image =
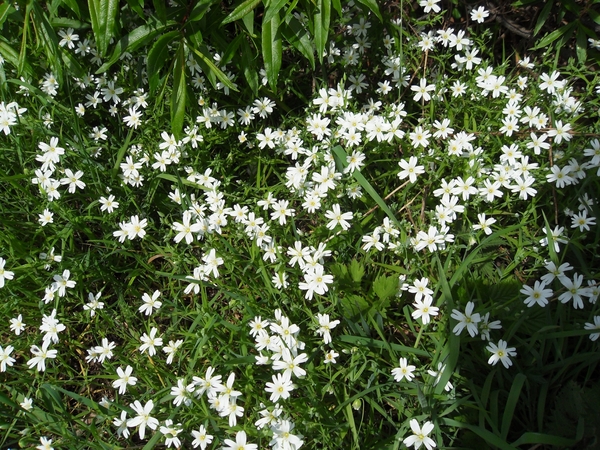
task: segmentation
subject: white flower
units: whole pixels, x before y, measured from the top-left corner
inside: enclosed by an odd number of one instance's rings
[[[417,367],[412,365],[408,365],[406,358],[400,358],[399,363],[400,367],[395,368],[392,370],[392,374],[394,377],[395,381],[400,382],[404,377],[409,383],[413,379],[415,375],[413,373]]]
[[[206,428],[201,424],[197,432],[196,430],[191,431],[191,433],[194,438],[191,445],[195,448],[200,447],[201,450],[205,450],[207,446],[213,441],[213,436],[208,434]]]
[[[352,220],[353,216],[352,212],[341,213],[340,204],[333,204],[332,209],[325,212],[325,217],[331,220],[327,225],[328,229],[332,230],[339,224],[343,230],[349,230],[350,226],[349,220]]]
[[[453,330],[456,335],[460,335],[463,329],[466,327],[469,334],[473,338],[478,332],[478,328],[477,324],[482,320],[479,313],[473,313],[474,306],[475,306],[473,301],[468,302],[464,313],[461,312],[455,309],[452,312],[451,317],[458,321]]]
[[[408,177],[410,182],[413,183],[417,181],[417,175],[425,172],[425,168],[421,165],[417,165],[418,161],[417,157],[411,156],[408,161],[404,159],[398,163],[402,170],[398,174],[399,179],[404,179]]]
[[[516,356],[516,352],[514,347],[507,348],[507,342],[501,339],[497,345],[490,343],[486,349],[492,353],[488,361],[489,364],[494,365],[499,361],[501,361],[505,368],[509,368],[512,364],[512,361],[510,359],[511,356]]]
[[[407,447],[414,446],[415,450],[419,448],[423,444],[428,450],[432,450],[432,448],[436,447],[436,443],[430,438],[428,436],[434,428],[434,424],[432,422],[428,421],[425,422],[421,428],[418,422],[415,418],[410,420],[410,425],[413,435],[405,438],[403,442]]]
[[[160,291],[156,290],[151,297],[146,293],[143,294],[142,299],[144,303],[140,306],[138,310],[148,316],[153,313],[154,309],[158,310],[163,303],[157,300],[161,293]]]
[[[139,426],[139,435],[140,439],[144,439],[146,426],[153,430],[154,430],[158,427],[159,421],[155,418],[150,416],[150,415],[154,406],[153,400],[149,400],[144,406],[137,400],[129,406],[137,413],[137,416],[127,420],[127,427],[132,428]]]
[[[117,374],[120,378],[114,381],[113,381],[112,385],[115,389],[119,389],[119,394],[123,395],[126,391],[128,385],[136,385],[137,381],[136,377],[131,376],[133,369],[129,364],[124,371],[121,367],[117,367]]]
[[[331,342],[331,337],[330,333],[331,329],[335,328],[340,322],[339,320],[330,321],[328,314],[323,314],[317,313],[317,318],[320,326],[318,330],[317,329],[317,334],[323,336],[323,341],[325,345]]]
[[[139,352],[144,353],[147,349],[149,356],[155,356],[156,352],[155,346],[161,347],[163,345],[163,341],[161,337],[155,337],[158,331],[156,327],[152,327],[149,336],[145,332],[141,338],[142,344],[139,348]]]
[[[14,277],[14,272],[6,270],[4,268],[6,262],[7,261],[0,257],[0,288],[4,287],[5,281],[6,280],[12,280]]]

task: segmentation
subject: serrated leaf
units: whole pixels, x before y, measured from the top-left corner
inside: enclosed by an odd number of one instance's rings
[[[116,18],[119,4],[118,0],[88,0],[88,5],[92,27],[98,51],[101,57],[105,57],[107,50],[110,39],[114,36]]]
[[[282,48],[281,35],[279,29],[280,21],[279,14],[275,14],[271,20],[267,22],[263,21],[262,28],[262,54],[266,71],[268,82],[272,89],[276,92],[278,74],[281,67],[282,55]]]
[[[358,0],[358,2],[364,5],[370,9],[380,21],[383,21],[383,19],[377,3],[375,0]]]
[[[368,302],[363,298],[357,295],[350,295],[341,299],[342,310],[344,317],[352,318],[361,314],[369,310],[370,306]]]
[[[380,300],[384,300],[388,298],[396,295],[398,288],[398,279],[395,277],[390,277],[383,275],[379,275],[375,280],[373,284],[373,290],[377,296]]]
[[[240,4],[223,20],[222,25],[238,20],[248,14],[256,8],[261,2],[261,0],[246,0]]]
[[[317,0],[317,10],[313,16],[314,38],[318,59],[322,63],[328,36],[330,21],[330,16],[331,0]]]
[[[186,92],[187,88],[185,72],[185,59],[184,44],[182,42],[177,53],[177,57],[173,71],[173,83],[170,110],[171,116],[171,126],[172,132],[175,136],[179,140],[183,129],[185,115],[186,101]]]
[[[350,264],[349,267],[349,272],[353,281],[357,283],[360,283],[364,275],[365,271],[364,265],[360,264],[356,259],[353,259]]]
[[[169,24],[165,25],[161,25],[149,24],[143,25],[135,29],[118,41],[109,60],[104,63],[95,73],[100,74],[107,71],[125,52],[132,52],[136,50],[147,43],[164,30]]]

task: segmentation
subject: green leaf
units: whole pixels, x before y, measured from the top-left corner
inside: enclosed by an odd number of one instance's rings
[[[373,284],[373,290],[380,300],[383,300],[395,296],[398,290],[398,281],[397,277],[388,277],[384,275],[379,275],[375,280]]]
[[[317,54],[320,62],[322,63],[328,36],[330,21],[330,16],[331,0],[317,0],[317,10],[313,17],[314,33],[314,37]]]
[[[473,432],[479,436],[483,439],[488,443],[502,450],[517,450],[517,448],[509,444],[504,440],[497,436],[491,432],[483,428],[465,423],[450,419],[440,418],[438,420],[440,424],[445,425],[452,427],[464,428],[469,430]]]
[[[165,0],[153,0],[154,10],[158,19],[161,23],[166,23],[167,19],[167,16]]]
[[[32,2],[36,27],[39,32],[38,35],[43,42],[48,59],[57,79],[62,82],[62,73],[63,73],[61,61],[59,57],[60,50],[58,44],[58,38],[53,28],[49,22],[45,13],[37,2]]]
[[[223,20],[222,25],[238,20],[253,11],[261,2],[261,0],[246,0],[240,4]]]
[[[175,30],[162,35],[153,45],[148,54],[147,61],[147,72],[149,75],[150,94],[154,93],[158,84],[158,80],[160,79],[160,71],[169,58],[168,59],[169,52],[168,45],[179,36],[182,34],[179,31]]]
[[[0,28],[1,28],[11,10],[13,10],[12,5],[8,2],[6,2],[1,5],[0,6]]]
[[[558,446],[565,448],[570,447],[577,443],[581,439],[571,439],[553,435],[540,433],[530,432],[526,432],[516,441],[511,444],[515,447],[517,447],[528,444],[535,444],[540,445],[547,444],[555,447]]]
[[[353,281],[357,283],[360,283],[363,277],[365,272],[365,268],[364,265],[360,264],[356,259],[353,259],[350,264],[349,267],[349,272]],[[397,283],[396,281],[396,285],[397,287]]]
[[[200,59],[202,64],[204,64],[206,69],[210,73],[205,73],[210,79],[210,76],[216,76],[219,80],[222,83],[228,87],[233,91],[238,92],[238,90],[235,86],[229,79],[214,63],[211,58],[207,56],[197,48],[192,47],[188,40],[188,48],[192,50]]]
[[[536,50],[547,47],[552,43],[567,33],[571,33],[576,25],[576,21],[564,26],[550,33],[538,42],[536,46],[531,49]]]
[[[267,22],[263,21],[262,28],[262,54],[269,84],[274,92],[276,91],[278,74],[281,67],[282,55],[282,48],[281,35],[279,29],[280,20],[279,18],[279,14],[275,14],[271,20]]]
[[[523,384],[526,380],[526,376],[519,372],[514,378],[508,398],[505,406],[502,420],[501,431],[502,438],[506,439],[514,416],[514,412],[518,402]]]
[[[251,50],[250,45],[245,37],[241,40],[242,52],[242,65],[243,71],[245,78],[253,92],[254,96],[258,96],[259,83],[258,74],[256,68],[256,64],[255,57],[256,53]]]
[[[552,1],[547,1],[539,16],[535,26],[534,28],[533,35],[537,35],[545,23],[549,16],[551,11],[554,4],[554,2]]]
[[[400,227],[400,225],[394,214],[364,176],[357,169],[353,173],[354,177],[361,186],[366,192],[398,227]],[[343,148],[338,145],[332,149],[334,153],[337,157],[339,162],[343,167],[347,166],[346,158],[347,154]]]
[[[171,128],[173,133],[178,140],[180,138],[183,128],[185,115],[186,101],[186,93],[187,87],[185,73],[185,47],[182,41],[177,54],[177,58],[174,66],[173,75],[173,83],[170,113],[171,111]]]
[[[31,3],[27,3],[24,20],[21,44],[17,65],[17,71],[18,75],[22,75],[25,69],[27,48],[27,38],[29,27],[29,19],[31,7]]]
[[[119,4],[118,0],[88,0],[88,4],[93,32],[98,50],[101,57],[105,57],[107,50],[110,39],[114,36],[116,18]]]
[[[287,0],[273,0],[269,1],[263,19],[263,23],[266,23],[272,20],[275,15],[279,15],[280,11],[287,2]]]
[[[358,2],[364,5],[370,9],[380,21],[383,21],[383,19],[378,6],[377,2],[374,0],[358,0]]]
[[[79,19],[81,19],[81,13],[78,1],[76,0],[61,0],[60,3],[65,6],[72,10]]]
[[[590,9],[589,8],[588,13],[592,19],[596,24],[600,25],[600,13],[599,13],[594,10]]]
[[[166,25],[161,25],[149,24],[143,25],[135,29],[118,41],[112,54],[109,60],[104,63],[95,73],[100,74],[105,72],[126,52],[132,52],[136,50],[147,43],[164,30],[168,26],[172,24],[170,22]]]
[[[312,69],[314,70],[315,66],[314,53],[314,49],[308,32],[295,17],[291,16],[289,22],[280,26],[281,33],[288,43],[301,53],[302,55],[308,59]]]

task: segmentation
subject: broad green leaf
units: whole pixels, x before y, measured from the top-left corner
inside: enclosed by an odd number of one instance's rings
[[[242,21],[248,32],[252,38],[256,38],[256,36],[254,32],[254,22],[255,14],[253,9],[249,13],[242,17]]]
[[[506,439],[514,416],[514,412],[518,402],[523,385],[526,380],[526,376],[519,372],[514,378],[508,398],[505,405],[502,421],[501,432],[502,438]]]
[[[105,57],[107,50],[110,39],[114,36],[116,18],[119,4],[118,0],[88,0],[88,4],[93,32],[98,50],[101,57]]]
[[[166,23],[167,18],[166,5],[165,0],[153,0],[154,10],[156,14],[156,16],[160,22],[161,23]]]
[[[532,50],[536,50],[547,47],[552,43],[567,33],[571,33],[576,25],[577,22],[575,21],[564,26],[550,33],[540,40]]]
[[[592,19],[596,24],[600,25],[600,13],[597,12],[589,8],[588,13]]]
[[[261,2],[261,0],[246,0],[241,3],[223,20],[222,25],[238,20],[245,16],[255,9]]]
[[[315,66],[314,53],[314,49],[308,32],[295,17],[291,16],[288,23],[282,23],[280,27],[281,34],[286,40],[290,44],[304,56],[308,59],[312,69],[314,70]]]
[[[0,37],[0,54],[16,68],[19,64],[19,53],[14,49]],[[29,76],[34,72],[30,64],[25,60],[23,69],[23,73]]]
[[[53,28],[49,22],[44,11],[37,2],[32,2],[32,4],[35,20],[36,28],[38,31],[37,35],[42,39],[48,59],[56,77],[60,81],[62,81],[62,64],[59,55],[60,52],[58,44],[58,38]]]
[[[165,25],[146,24],[135,29],[118,41],[109,60],[104,63],[95,73],[100,74],[105,72],[126,52],[132,52],[136,50],[147,43],[171,24],[170,22]]]
[[[1,28],[11,10],[13,10],[12,5],[8,2],[6,2],[1,5],[0,6],[0,28]]]
[[[452,427],[465,428],[473,432],[479,436],[483,439],[488,443],[502,450],[517,450],[517,447],[512,446],[504,440],[497,436],[491,432],[483,428],[454,420],[445,418],[440,418],[438,423]]]
[[[168,46],[171,42],[182,34],[176,29],[163,35],[158,39],[157,39],[148,53],[147,62],[147,72],[149,76],[150,92],[152,94],[154,93],[158,84],[158,80],[160,79],[160,71],[168,60],[169,51]]]
[[[88,23],[77,20],[63,17],[50,18],[50,23],[53,28],[72,28],[76,30],[83,30],[91,28]]]
[[[251,50],[250,45],[244,35],[244,37],[241,42],[242,52],[242,65],[245,78],[253,92],[256,97],[258,95],[259,83],[258,74],[256,68],[256,64],[255,57],[256,53]]]
[[[79,19],[81,19],[81,13],[79,3],[77,0],[61,0],[60,3],[72,10]]]
[[[358,0],[358,2],[364,5],[370,9],[380,21],[383,21],[383,19],[378,6],[377,2],[374,0]]]
[[[23,75],[26,62],[27,46],[27,38],[29,27],[29,19],[31,8],[31,3],[27,3],[26,9],[24,17],[24,22],[22,30],[23,30],[22,35],[21,46],[18,59],[17,67],[17,71],[18,75]]]
[[[199,21],[205,18],[205,14],[210,10],[212,3],[216,3],[216,0],[202,0],[197,2],[192,10],[188,19],[188,22],[194,22]],[[215,29],[210,31],[213,32],[217,30]]]
[[[323,58],[327,41],[330,22],[330,16],[331,0],[317,0],[316,4],[317,10],[313,17],[314,35],[314,39],[318,58],[321,63],[323,62]]]
[[[85,75],[86,72],[81,65],[76,57],[71,52],[61,51],[61,57],[64,64],[70,74],[77,77],[81,77]]]
[[[571,439],[563,437],[548,434],[532,432],[526,432],[516,441],[511,444],[515,447],[517,447],[528,444],[531,445],[535,444],[539,445],[546,444],[556,447],[559,446],[565,448],[570,447],[577,443],[581,439]]]
[[[287,0],[273,0],[269,2],[268,1],[268,5],[266,9],[265,14],[263,18],[263,23],[271,21],[273,17],[277,14],[281,17],[279,14],[280,11],[287,2]]]
[[[344,16],[343,15],[342,7],[341,4],[340,0],[332,0],[332,5],[333,7],[340,17]]]
[[[262,27],[262,54],[269,84],[274,91],[276,91],[278,74],[281,67],[282,55],[282,45],[279,27],[280,21],[279,14],[275,14],[269,22],[263,22]]]
[[[549,16],[552,9],[552,7],[554,3],[552,1],[548,1],[540,13],[538,19],[534,28],[533,35],[537,35],[545,23]]]
[[[186,92],[187,88],[185,72],[186,66],[185,61],[185,45],[181,42],[175,63],[173,73],[173,84],[170,109],[171,115],[171,128],[173,133],[178,140],[180,138],[183,128],[185,115],[186,101]]]

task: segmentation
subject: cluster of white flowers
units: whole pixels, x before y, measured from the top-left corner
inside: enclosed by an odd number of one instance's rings
[[[11,130],[11,127],[17,125],[17,118],[24,114],[27,110],[26,108],[22,108],[15,102],[11,102],[7,104],[4,102],[0,102],[0,130],[6,135],[10,134]]]

